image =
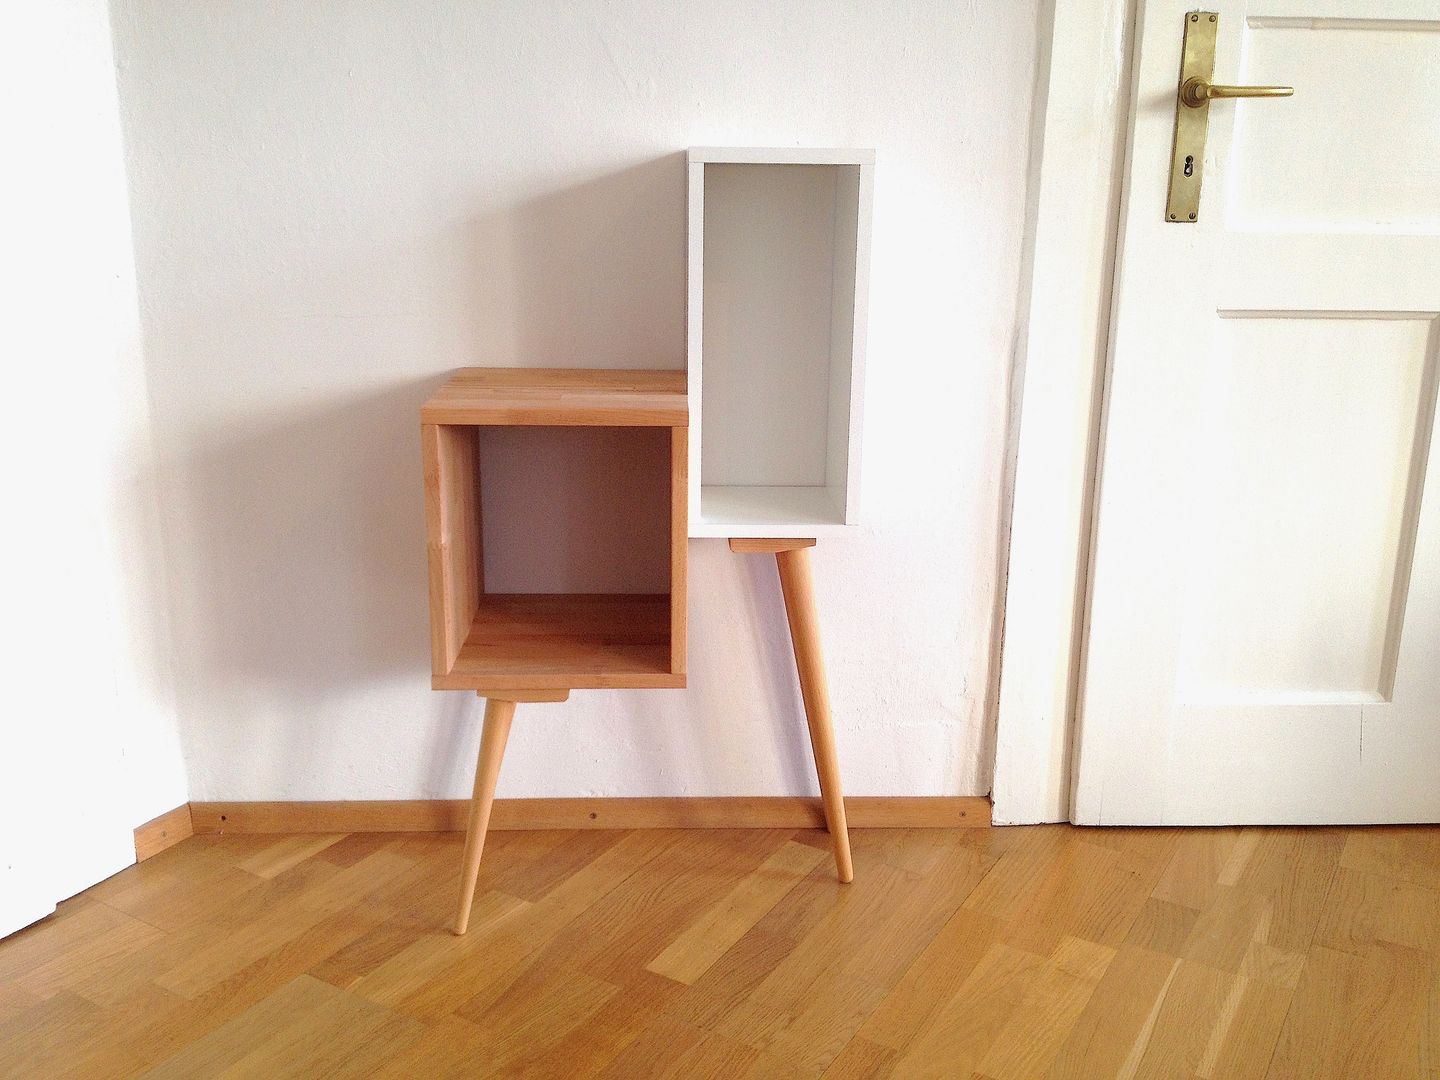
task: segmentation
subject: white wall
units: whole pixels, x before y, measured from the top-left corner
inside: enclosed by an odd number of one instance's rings
[[[413,798],[467,795],[481,713],[475,695],[430,692],[417,407],[451,368],[464,365],[684,366],[684,148],[692,144],[873,145],[878,156],[865,447],[866,528],[820,546],[816,558],[842,765],[851,794],[975,794],[989,790],[986,722],[1006,382],[1013,345],[1036,17],[1033,3],[531,3],[366,2],[293,4],[116,1],[116,31],[153,415],[160,453],[185,749],[193,799]],[[732,556],[722,540],[692,542],[690,688],[683,692],[579,692],[566,704],[523,706],[500,782],[501,796],[806,793],[815,789],[772,560]]]
[[[107,12],[102,0],[64,0],[9,8],[0,23],[0,99],[6,112],[6,166],[0,179],[0,355],[5,359],[5,391],[0,396],[0,477],[7,509],[0,629],[5,675],[0,768],[0,932],[14,928],[19,906],[53,903],[134,861],[132,828],[188,798],[172,695],[160,542],[118,110]]]

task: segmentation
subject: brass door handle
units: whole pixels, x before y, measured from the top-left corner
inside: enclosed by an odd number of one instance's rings
[[[1243,86],[1212,84],[1196,76],[1185,80],[1180,89],[1180,99],[1184,105],[1196,108],[1213,99],[1289,97],[1293,95],[1295,88],[1288,86]]]
[[[1233,86],[1212,83],[1215,61],[1219,16],[1218,12],[1192,11],[1185,13],[1181,68],[1175,108],[1174,139],[1165,220],[1174,223],[1195,223],[1198,219],[1210,100],[1250,97],[1288,97],[1294,94],[1293,86]]]

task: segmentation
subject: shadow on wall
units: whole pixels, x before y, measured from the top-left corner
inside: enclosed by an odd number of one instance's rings
[[[420,677],[429,671],[423,503],[418,424],[419,406],[460,364],[599,367],[678,367],[684,364],[684,154],[671,154],[549,193],[480,219],[467,232],[465,258],[452,263],[448,302],[431,309],[438,324],[419,336],[438,343],[464,339],[463,359],[378,391],[365,372],[415,369],[414,351],[396,357],[393,334],[385,346],[347,337],[356,331],[337,326],[335,344],[321,343],[309,367],[326,366],[323,382],[338,384],[333,368],[353,367],[355,391],[313,408],[233,423],[189,452],[181,464],[193,563],[183,574],[188,594],[187,628],[204,627],[203,639],[185,642],[188,662],[206,664],[208,687],[257,682],[313,692],[327,684],[345,689],[405,672]],[[342,295],[329,306],[377,302],[372,297]],[[414,266],[414,251],[397,263]],[[469,319],[468,333],[452,324]]]
[[[424,527],[418,409],[441,380],[432,378],[345,399],[226,434],[190,456],[184,467],[194,563],[185,573],[192,609],[185,625],[206,628],[202,638],[181,644],[188,662],[206,665],[202,685],[299,692],[310,698],[328,688],[347,695],[365,683],[429,670]]]
[[[733,554],[724,539],[696,539],[689,541],[690,561],[688,687],[685,691],[629,692],[615,745],[649,763],[656,790],[684,788],[687,794],[722,796],[768,795],[776,792],[728,790],[714,781],[718,777],[754,774],[754,761],[772,762],[783,792],[819,794],[774,556]]]
[[[212,430],[175,464],[183,502],[174,524],[186,542],[174,544],[178,661],[193,692],[230,698],[214,715],[230,717],[246,730],[226,733],[229,743],[261,758],[254,772],[274,791],[313,790],[340,773],[373,768],[343,758],[352,748],[346,705],[381,684],[414,688],[393,720],[394,766],[420,775],[430,791],[445,787],[459,753],[468,775],[480,710],[473,694],[431,696],[426,555],[418,414],[421,405],[457,365],[678,368],[684,366],[685,155],[671,154],[472,220],[461,257],[444,258],[430,325],[405,327],[406,317],[327,318],[317,341],[313,313],[252,322],[278,334],[231,343],[215,364],[234,364],[237,356],[297,354],[293,384],[349,386],[316,405],[260,412]],[[567,704],[570,735],[610,754],[631,754],[626,782],[651,793],[715,791],[710,778],[752,772],[745,761],[759,754],[779,763],[788,791],[816,790],[773,559],[730,554],[723,541],[692,542],[691,688],[687,693],[623,692],[604,705],[582,693]],[[537,490],[533,461],[498,478],[511,492]],[[608,768],[597,758],[597,775],[567,777],[573,795],[602,789]],[[340,295],[329,307],[374,304],[374,297]],[[430,746],[405,747],[421,731],[432,732]],[[208,711],[201,699],[189,710],[200,724]],[[347,797],[375,797],[365,784]],[[407,372],[400,382],[373,374]],[[414,251],[396,263],[414,266]]]
[[[471,222],[468,255],[473,261],[473,288],[461,308],[468,318],[474,363],[510,366],[666,369],[685,366],[685,154],[673,153],[556,190]]]

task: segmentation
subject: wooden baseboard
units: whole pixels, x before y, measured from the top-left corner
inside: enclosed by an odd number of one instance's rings
[[[824,820],[819,799],[800,797],[717,798],[496,799],[490,823],[491,830],[690,828],[824,828]],[[379,832],[463,831],[466,823],[468,800],[409,800],[403,801],[291,802],[197,802],[190,805],[194,833]],[[991,810],[988,797],[849,797],[845,801],[850,828],[928,828],[989,827]]]
[[[134,829],[134,842],[137,862],[146,860],[194,834],[194,829],[190,803],[185,803]]]

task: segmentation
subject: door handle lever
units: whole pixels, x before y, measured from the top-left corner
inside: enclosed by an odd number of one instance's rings
[[[1184,82],[1180,89],[1180,99],[1184,105],[1196,108],[1213,99],[1290,97],[1294,94],[1294,88],[1289,86],[1245,86],[1213,84],[1197,77],[1191,77]]]

